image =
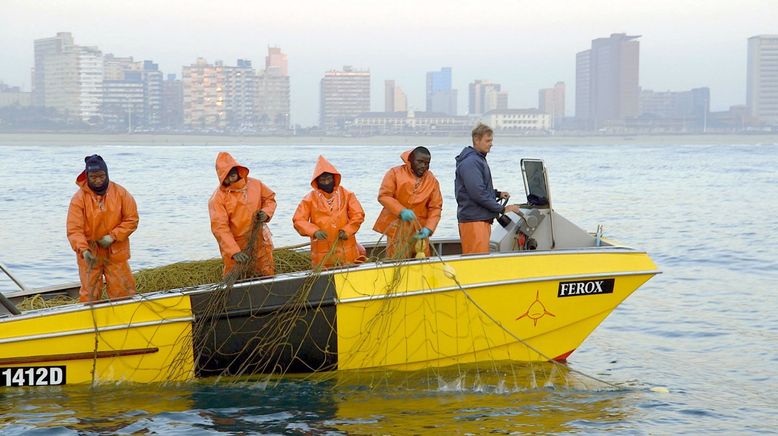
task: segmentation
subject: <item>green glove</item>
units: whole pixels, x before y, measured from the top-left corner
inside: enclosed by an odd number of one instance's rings
[[[109,235],[105,235],[100,239],[96,242],[103,248],[108,248],[114,241],[114,239]]]
[[[89,267],[93,267],[96,264],[97,260],[95,256],[88,250],[85,250],[82,254],[83,259],[86,261]]]
[[[243,252],[239,252],[232,256],[234,260],[240,263],[245,263],[249,261],[251,257],[247,254]]]
[[[261,222],[265,222],[268,220],[268,216],[267,213],[261,210],[260,210],[256,212],[256,218]]]
[[[327,239],[327,235],[326,232],[322,230],[317,230],[313,235],[314,238],[318,240],[325,240]]]

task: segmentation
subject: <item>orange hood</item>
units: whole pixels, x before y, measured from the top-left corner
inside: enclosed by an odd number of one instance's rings
[[[249,169],[241,165],[227,152],[219,152],[217,156],[215,166],[220,186],[221,186],[231,169],[237,167],[238,169],[238,173],[242,180],[245,180],[249,173]]]
[[[318,158],[313,174],[311,182],[311,185],[314,190],[319,189],[316,180],[320,175],[326,172],[333,174],[334,182],[334,189],[337,189],[339,187],[341,180],[341,175],[329,161],[321,155]]]

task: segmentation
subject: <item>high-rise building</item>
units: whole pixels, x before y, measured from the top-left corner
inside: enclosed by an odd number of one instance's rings
[[[468,111],[470,115],[479,115],[494,110],[503,110],[507,109],[508,103],[508,96],[507,92],[501,90],[501,85],[487,80],[477,80],[469,84],[469,100]]]
[[[407,112],[407,99],[406,95],[400,86],[396,84],[394,80],[385,80],[385,112]]]
[[[142,121],[145,126],[152,129],[159,127],[161,125],[162,99],[162,90],[163,74],[159,69],[157,64],[149,60],[144,60],[142,66],[140,73],[144,91],[144,117]]]
[[[426,112],[442,113],[454,116],[457,115],[457,90],[452,88],[452,69],[449,67],[444,67],[439,71],[428,72],[426,76]]]
[[[210,64],[203,58],[198,58],[196,62],[189,66],[184,66],[182,70],[183,98],[183,117],[184,125],[190,128],[202,130],[223,129],[227,127],[226,113],[224,109],[224,102],[225,98],[223,65],[221,61],[217,61],[214,66]]]
[[[539,90],[539,98],[538,107],[539,111],[550,115],[551,125],[552,128],[558,127],[561,123],[565,115],[565,83],[560,81],[555,84],[553,88],[548,88]]]
[[[34,97],[35,104],[60,110],[66,117],[77,118],[86,123],[98,123],[100,116],[100,108],[102,104],[103,54],[95,47],[76,46],[70,33],[61,32],[54,37],[35,40]]]
[[[281,52],[281,48],[269,47],[265,65],[265,70],[258,73],[256,91],[256,114],[258,126],[261,130],[280,131],[288,130],[290,123],[290,78],[288,74],[288,68],[287,55]]]
[[[237,59],[237,66],[225,66],[221,69],[223,76],[224,108],[227,125],[233,129],[253,130],[256,126],[255,108],[257,89],[256,90],[257,82],[256,73],[252,66],[251,60]]]
[[[127,70],[123,72],[121,80],[103,80],[103,90],[101,112],[105,127],[126,130],[131,133],[138,125],[145,124],[146,115],[144,101],[144,86],[140,71]]]
[[[273,68],[278,68],[278,75],[283,76],[288,76],[288,59],[286,54],[282,52],[279,47],[268,47],[268,54],[265,59],[266,60],[265,65],[266,70]]]
[[[344,66],[342,71],[334,70],[327,71],[321,81],[320,100],[320,128],[327,130],[336,130],[343,129],[359,114],[370,111],[370,70],[357,70],[350,66]]]
[[[755,122],[769,125],[778,126],[778,35],[759,35],[748,39],[747,91],[747,106],[751,116],[755,118]]]
[[[168,74],[167,79],[162,82],[161,111],[161,124],[166,127],[171,128],[179,128],[183,123],[183,88],[182,81],[177,79],[175,74]]]
[[[35,65],[33,71],[32,91],[33,93],[33,104],[37,106],[45,106],[46,94],[46,63],[49,62],[49,67],[54,68],[58,67],[58,63],[52,62],[51,57],[57,55],[72,51],[74,45],[74,41],[71,33],[67,32],[60,32],[54,37],[38,39],[34,41],[34,57]],[[58,73],[56,71],[50,71],[50,75]]]
[[[599,129],[608,121],[630,119],[639,115],[639,43],[636,39],[640,37],[622,34],[613,34],[607,38],[599,38],[592,40],[591,49],[576,54],[576,116],[590,128]]]

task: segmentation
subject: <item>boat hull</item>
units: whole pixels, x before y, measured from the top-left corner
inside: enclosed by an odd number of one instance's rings
[[[123,301],[86,306],[74,305],[0,319],[0,387],[3,382],[3,368],[62,367],[66,372],[64,383],[141,382],[177,381],[214,375],[239,375],[373,369],[412,371],[427,368],[500,361],[541,361],[566,359],[621,302],[658,271],[646,253],[624,248],[595,248],[589,249],[460,256],[366,265],[329,271],[319,274],[299,273],[240,283],[228,289],[209,287],[139,296]]]

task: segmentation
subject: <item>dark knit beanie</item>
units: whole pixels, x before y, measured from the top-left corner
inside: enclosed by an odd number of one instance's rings
[[[86,165],[85,170],[87,173],[99,171],[103,171],[107,173],[107,166],[102,157],[96,154],[89,156],[85,157],[85,161]]]

